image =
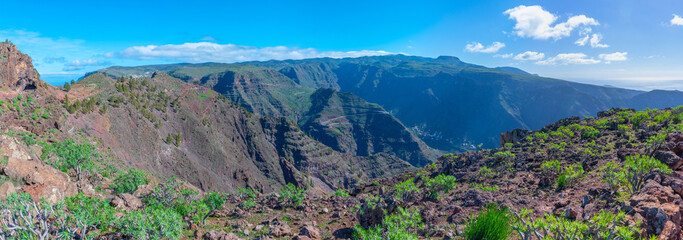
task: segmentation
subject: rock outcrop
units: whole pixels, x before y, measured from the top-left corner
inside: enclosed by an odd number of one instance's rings
[[[31,57],[18,51],[17,46],[9,42],[0,43],[0,73],[1,85],[10,89],[19,91],[36,89],[45,85],[39,79],[39,74],[33,66]]]
[[[44,163],[31,153],[29,149],[18,142],[13,138],[5,135],[0,135],[0,148],[3,157],[7,157],[7,162],[2,169],[2,173],[11,179],[22,181],[27,185],[20,190],[26,192],[36,201],[43,199],[53,203],[57,202],[69,196],[75,196],[78,192],[78,188],[70,179],[68,175]]]

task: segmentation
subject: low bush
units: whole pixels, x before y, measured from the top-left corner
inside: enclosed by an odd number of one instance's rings
[[[429,180],[424,184],[428,190],[428,194],[429,198],[434,199],[440,199],[440,192],[448,193],[450,191],[454,188],[456,183],[456,179],[454,176],[441,174]]]
[[[138,187],[142,185],[147,184],[149,181],[144,171],[139,171],[134,169],[130,169],[129,171],[116,177],[110,187],[113,190],[117,193],[132,193],[137,191]]]
[[[512,232],[512,217],[507,208],[498,206],[497,204],[490,204],[475,217],[470,220],[466,226],[464,236],[465,234],[466,239],[473,240],[503,240],[508,238]]]
[[[567,187],[571,186],[575,184],[581,179],[583,178],[584,171],[582,166],[579,164],[574,164],[567,167],[565,167],[564,171],[558,176],[557,181],[557,185],[558,189],[563,189]]]
[[[400,200],[404,202],[409,202],[413,200],[416,196],[420,194],[420,189],[415,185],[414,181],[415,180],[411,178],[394,186],[394,198]]]
[[[286,186],[281,188],[281,193],[279,199],[281,201],[285,202],[285,204],[293,207],[297,207],[302,204],[304,199],[305,199],[306,194],[305,189],[297,187],[291,183],[288,183]]]
[[[425,228],[420,215],[416,209],[405,209],[401,207],[398,207],[397,212],[385,217],[382,223],[368,229],[366,229],[358,225],[354,228],[353,238],[361,240],[418,240],[418,235],[414,233],[417,230]]]

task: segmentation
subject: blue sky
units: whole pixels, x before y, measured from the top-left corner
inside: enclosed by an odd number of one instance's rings
[[[679,1],[481,1],[396,1],[197,1],[63,1],[3,2],[3,8],[12,10],[0,14],[0,39],[9,39],[33,57],[34,63],[44,78],[55,84],[73,78],[77,78],[86,72],[114,65],[126,66],[178,62],[218,62],[319,57],[348,57],[397,53],[433,57],[444,55],[456,56],[467,62],[489,66],[512,66],[545,76],[591,83],[643,89],[662,88],[683,90],[683,73],[683,46],[683,17],[683,2]]]

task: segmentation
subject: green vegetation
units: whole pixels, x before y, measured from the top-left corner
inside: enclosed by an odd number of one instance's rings
[[[137,191],[138,187],[142,185],[147,184],[149,181],[147,177],[145,172],[136,170],[135,169],[131,169],[126,173],[118,176],[109,187],[118,193],[132,193]]]
[[[351,195],[342,189],[340,189],[336,191],[332,194],[335,196],[344,197],[350,197]]]
[[[583,167],[579,164],[574,164],[567,167],[565,167],[564,171],[558,176],[557,181],[557,185],[558,189],[563,189],[567,187],[571,186],[575,184],[580,180],[582,179],[584,172]]]
[[[624,164],[620,167],[617,163],[613,162],[608,163],[601,169],[603,174],[603,182],[608,183],[613,191],[617,191],[620,189],[626,190],[625,194],[631,195],[640,190],[643,186],[647,178],[656,170],[664,174],[671,174],[672,170],[668,166],[649,156],[643,155],[627,156]]]
[[[182,216],[171,209],[168,209],[156,207],[150,207],[143,210],[134,211],[124,216],[116,226],[122,233],[132,237],[134,239],[180,239],[182,232],[183,224]]]
[[[455,187],[456,182],[456,178],[454,176],[441,174],[429,180],[424,184],[428,190],[428,194],[429,198],[433,199],[437,199],[441,198],[440,193],[441,192],[447,193]]]
[[[475,217],[470,220],[466,226],[464,236],[465,234],[466,239],[473,240],[503,240],[508,238],[511,234],[513,230],[512,227],[512,217],[506,207],[500,207],[496,204],[490,204]]]
[[[501,151],[493,154],[492,157],[497,159],[514,158],[515,156],[516,155],[510,152],[512,151]]]
[[[393,193],[394,198],[400,200],[404,202],[408,202],[412,199],[413,199],[418,195],[420,194],[421,190],[415,185],[414,180],[412,178],[400,183],[395,186],[394,187],[394,195]]]
[[[611,213],[603,211],[599,214],[594,215],[590,220],[586,222],[569,220],[565,218],[555,216],[551,214],[546,214],[545,217],[534,220],[531,216],[531,211],[527,209],[522,209],[519,214],[514,212],[515,218],[513,226],[515,231],[521,239],[537,240],[548,239],[586,239],[633,240],[638,239],[638,228],[629,226],[626,221],[625,215],[622,211],[615,215]]]
[[[49,164],[62,171],[68,173],[71,171],[75,172],[78,181],[83,180],[83,173],[91,171],[94,165],[93,158],[97,156],[93,145],[86,143],[75,143],[72,139],[63,141],[48,145],[43,148],[41,158],[45,160]]]
[[[306,196],[306,194],[305,189],[297,187],[291,183],[288,183],[286,186],[281,188],[281,193],[279,199],[281,201],[285,203],[285,205],[291,206],[293,207],[297,207],[301,205]]]
[[[484,191],[488,191],[492,192],[497,191],[500,189],[499,186],[486,186],[482,184],[474,182],[472,183],[470,183],[470,187],[473,188],[478,189]]]
[[[256,194],[253,189],[247,188],[238,188],[238,195],[242,201],[239,205],[244,209],[249,209],[257,206],[257,203],[255,202]]]
[[[377,226],[366,229],[358,225],[354,229],[354,233],[353,235],[354,239],[365,240],[418,240],[418,235],[414,233],[417,230],[424,228],[420,214],[416,209],[405,209],[399,206],[396,213],[385,217],[381,224],[378,224]]]

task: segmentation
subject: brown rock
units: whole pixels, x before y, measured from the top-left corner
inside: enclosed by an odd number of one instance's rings
[[[308,237],[310,239],[320,239],[321,235],[320,236],[320,231],[312,224],[305,224],[300,230],[299,235],[302,236]]]
[[[12,182],[5,182],[1,185],[0,186],[0,201],[2,201],[6,199],[10,194],[16,193],[16,190]]]
[[[111,205],[115,208],[119,210],[132,211],[140,209],[142,209],[143,205],[141,200],[131,194],[125,193],[124,193],[116,195],[112,201],[111,200]]]
[[[0,149],[4,156],[8,157],[7,163],[2,170],[7,176],[13,179],[20,179],[30,185],[21,190],[31,195],[33,201],[39,201],[43,198],[52,203],[55,203],[69,196],[73,196],[77,194],[78,190],[75,184],[71,182],[68,175],[44,163],[38,159],[33,157],[29,150],[25,146],[18,144],[13,138],[3,135],[0,138]]]
[[[668,165],[671,169],[676,169],[683,164],[683,159],[682,159],[673,152],[669,151],[660,151],[662,150],[658,151],[654,154],[654,158],[655,158],[663,163]]]
[[[281,237],[286,236],[291,234],[291,229],[287,223],[286,222],[274,221],[270,228],[271,229],[270,234],[272,236],[277,237]]]
[[[226,233],[223,231],[210,230],[210,231],[203,235],[203,239],[206,240],[239,240],[239,238],[233,233]]]
[[[664,227],[661,232],[657,239],[660,240],[680,240],[681,238],[681,229],[680,225],[676,224],[675,223],[671,221],[667,221],[664,226]]]

